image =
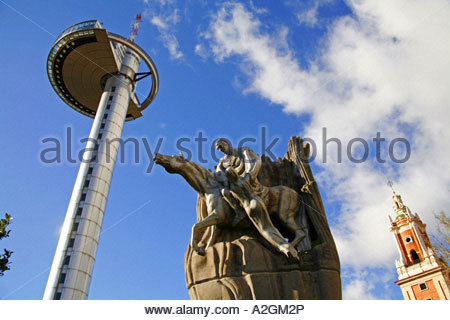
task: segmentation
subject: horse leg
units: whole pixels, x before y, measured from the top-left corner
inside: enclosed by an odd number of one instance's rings
[[[215,226],[216,224],[224,222],[225,218],[225,215],[223,203],[221,197],[217,195],[213,195],[206,198],[208,216],[201,221],[195,224],[192,229],[191,245],[196,252],[202,255],[204,255],[206,248],[210,246],[215,237],[215,230],[212,231],[211,237],[207,244],[205,248],[199,248],[197,240],[199,231],[210,226]]]
[[[205,251],[205,248],[201,247],[198,246],[197,236],[199,231],[203,229],[221,222],[221,219],[218,213],[213,213],[201,221],[195,224],[192,228],[191,245],[194,250],[201,255],[204,255]]]
[[[296,247],[306,236],[306,234],[302,229],[302,228],[298,226],[293,218],[294,217],[289,217],[287,221],[286,225],[289,230],[295,234],[295,238],[290,242],[292,246]]]
[[[280,195],[278,212],[278,216],[286,228],[295,235],[294,239],[289,243],[295,248],[306,236],[306,234],[301,227],[296,224],[295,220],[295,216],[297,212],[298,206],[298,197],[297,193],[289,192],[286,190],[280,190]]]
[[[205,250],[215,243],[216,242],[217,234],[217,227],[214,223],[211,227],[211,234],[207,243],[205,247]]]

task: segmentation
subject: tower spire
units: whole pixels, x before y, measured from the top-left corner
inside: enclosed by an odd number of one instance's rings
[[[394,184],[388,177],[387,184],[392,190],[395,195],[395,191],[393,187]]]

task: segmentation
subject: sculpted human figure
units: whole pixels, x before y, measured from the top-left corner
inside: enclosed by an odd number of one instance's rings
[[[247,147],[238,148],[233,148],[226,139],[221,138],[216,141],[216,148],[220,151],[224,153],[224,157],[220,160],[216,168],[217,173],[224,172],[227,179],[224,183],[226,187],[222,189],[222,195],[227,202],[234,208],[237,199],[251,221],[261,235],[270,243],[286,255],[298,259],[298,254],[296,249],[290,244],[285,239],[271,221],[269,213],[261,197],[266,189],[258,181],[257,176],[261,167],[261,159],[254,151]]]
[[[182,156],[170,156],[155,154],[154,159],[156,163],[161,165],[170,173],[178,173],[196,190],[206,205],[207,216],[198,221],[192,228],[191,247],[202,256],[208,247],[215,243],[215,229],[217,224],[225,224],[231,226],[236,225],[246,215],[258,231],[272,246],[288,257],[298,259],[296,247],[305,237],[305,231],[294,221],[300,205],[300,195],[294,190],[285,186],[265,187],[259,183],[257,176],[262,164],[261,159],[251,149],[246,147],[237,149],[232,147],[225,139],[219,139],[216,144],[217,149],[224,152],[224,156],[219,162],[214,173],[193,162],[186,159]],[[270,215],[274,215],[293,236],[291,243],[287,242],[280,232],[272,223]],[[198,242],[201,237],[201,231],[208,227],[212,227],[213,231],[210,238],[205,247],[200,247]]]

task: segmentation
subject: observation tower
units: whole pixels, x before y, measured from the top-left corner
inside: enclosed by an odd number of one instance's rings
[[[140,19],[138,14],[130,40],[106,31],[97,20],[86,21],[74,25],[65,30],[57,39],[52,47],[47,60],[47,73],[52,86],[61,99],[72,108],[81,113],[94,119],[67,211],[43,298],[52,300],[69,299],[87,299],[104,213],[114,166],[124,122],[133,120],[142,116],[143,110],[151,103],[158,91],[159,81],[157,70],[152,60],[146,52],[134,42]],[[150,75],[152,82],[149,93],[141,103],[135,92],[136,82]],[[137,73],[141,60],[146,64],[149,72]]]

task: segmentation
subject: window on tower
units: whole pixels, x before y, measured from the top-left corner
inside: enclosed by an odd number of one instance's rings
[[[408,237],[405,238],[405,242],[408,244],[412,242],[412,238],[408,236]]]
[[[415,250],[411,250],[411,257],[413,261],[414,265],[415,264],[420,262],[420,259],[416,251]]]
[[[419,283],[420,290],[423,291],[428,289],[427,284],[425,283],[421,283],[420,285]]]

